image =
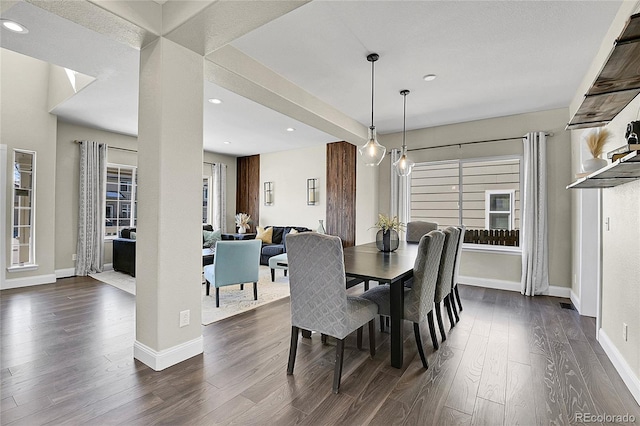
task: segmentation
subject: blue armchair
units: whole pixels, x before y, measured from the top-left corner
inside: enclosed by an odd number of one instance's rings
[[[259,279],[259,269],[261,242],[260,240],[243,240],[239,241],[216,241],[214,264],[205,266],[204,270],[204,274],[206,282],[206,294],[209,295],[210,291],[210,285],[213,284],[216,291],[216,307],[219,307],[219,288],[228,285],[240,284],[242,290],[244,283],[253,282],[254,300],[257,300],[257,283]]]

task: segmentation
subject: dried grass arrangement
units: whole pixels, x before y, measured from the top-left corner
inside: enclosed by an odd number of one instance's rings
[[[611,135],[607,129],[600,129],[590,133],[586,139],[586,143],[589,150],[593,157],[594,158],[598,158],[602,155],[604,147],[607,141]]]

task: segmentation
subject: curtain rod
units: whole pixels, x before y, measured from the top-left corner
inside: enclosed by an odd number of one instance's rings
[[[111,149],[124,151],[136,153],[139,151],[131,149],[116,147],[112,146],[108,146],[108,149]],[[80,144],[84,141],[78,140],[74,140],[73,142],[77,144]]]
[[[431,149],[449,147],[453,147],[455,146],[462,147],[462,145],[467,145],[483,143],[500,142],[504,141],[521,140],[525,137],[521,136],[519,137],[514,137],[495,139],[466,142],[441,145],[430,147],[426,147],[409,149],[406,151],[414,151]],[[545,136],[550,137],[555,134],[549,132],[545,132]]]

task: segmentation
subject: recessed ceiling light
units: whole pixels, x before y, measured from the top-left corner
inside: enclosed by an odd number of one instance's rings
[[[222,100],[216,98],[212,98],[208,100],[210,103],[215,104],[221,104],[222,102]]]
[[[428,74],[423,77],[423,79],[426,81],[432,81],[438,77],[434,74]]]
[[[286,131],[291,132],[295,131],[295,128],[290,127],[286,129]]]
[[[230,145],[230,141],[224,141],[223,143],[228,145],[229,143]]]
[[[9,20],[5,19],[1,19],[2,25],[5,28],[13,32],[21,34],[26,34],[29,32],[27,28],[20,24],[16,22]]]

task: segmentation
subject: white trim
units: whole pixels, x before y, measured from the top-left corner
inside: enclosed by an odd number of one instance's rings
[[[72,277],[75,276],[75,268],[63,268],[65,269],[61,269],[55,270],[55,274],[57,279],[64,278]]]
[[[45,274],[47,275],[42,275],[10,279],[5,280],[4,286],[2,286],[1,290],[9,289],[26,287],[44,284],[48,284],[55,283],[56,279],[56,274]]]
[[[580,297],[571,289],[570,294],[570,299],[572,303],[580,315],[582,315],[581,310],[581,305],[580,301],[581,301]]]
[[[640,380],[634,373],[632,369],[619,351],[602,328],[599,328],[598,340],[610,360],[618,373],[637,402],[640,404]]]
[[[160,371],[193,357],[203,353],[203,338],[202,335],[197,338],[192,340],[161,351],[157,351],[136,340],[134,344],[134,358],[142,362],[151,368],[156,371]]]
[[[7,270],[9,272],[19,272],[36,270],[39,268],[39,264],[25,264],[23,265],[17,265],[8,267]]]
[[[458,282],[461,284],[487,288],[517,292],[521,293],[521,283],[512,281],[463,276],[459,276]],[[570,298],[571,289],[567,287],[555,286],[549,286],[549,290],[545,294],[550,296],[566,298]]]
[[[513,255],[522,256],[522,249],[518,246],[507,246],[493,245],[483,244],[467,243],[463,243],[463,251],[476,252],[491,253]]]
[[[107,263],[109,264],[104,264],[103,267],[103,272],[106,271],[114,270],[113,269],[113,264],[111,263]]]
[[[7,144],[0,144],[0,200],[4,201],[5,205],[0,206],[0,282],[4,282],[6,278],[6,270],[5,272],[7,254],[6,250],[8,244],[6,226],[7,222],[6,213],[9,207],[9,201],[6,197],[7,173]]]

